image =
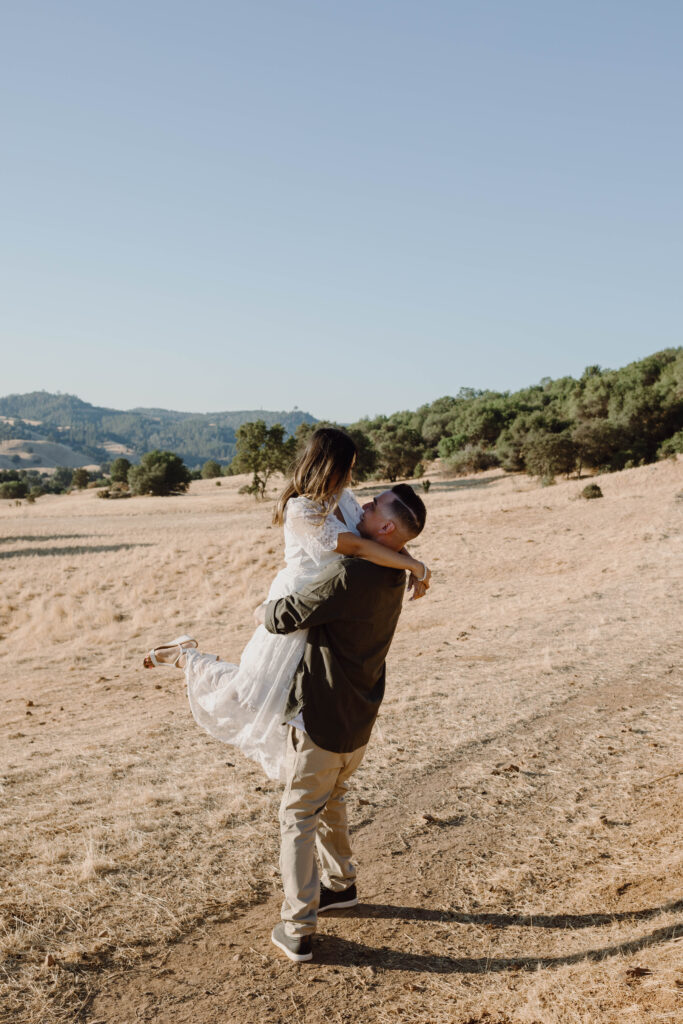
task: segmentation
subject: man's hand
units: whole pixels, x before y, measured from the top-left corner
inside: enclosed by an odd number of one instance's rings
[[[253,619],[257,626],[265,624],[265,602],[255,608],[253,614]]]

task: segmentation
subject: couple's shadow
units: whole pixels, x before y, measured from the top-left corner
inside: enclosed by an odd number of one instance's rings
[[[327,935],[316,945],[315,964],[353,964],[384,969],[443,974],[515,971],[533,971],[540,967],[549,968],[633,953],[671,940],[681,933],[683,921],[659,928],[643,936],[619,943],[560,956],[481,957],[477,958],[406,952],[388,947],[373,947],[337,936]],[[399,920],[414,924],[431,923],[475,924],[498,928],[521,927],[574,930],[629,921],[634,922],[645,921],[662,914],[683,910],[683,899],[659,907],[619,913],[536,915],[481,913],[466,913],[455,911],[442,911],[385,904],[362,904],[346,911],[331,911],[327,917]]]

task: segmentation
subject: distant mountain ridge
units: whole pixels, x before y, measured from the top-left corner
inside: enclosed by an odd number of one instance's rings
[[[180,455],[190,467],[200,465],[210,457],[226,464],[235,454],[235,431],[242,423],[262,419],[269,426],[280,422],[289,435],[303,422],[312,423],[318,422],[313,416],[298,409],[288,411],[254,410],[225,411],[205,414],[159,409],[138,408],[124,411],[93,405],[73,395],[35,391],[24,394],[14,394],[0,398],[0,441],[20,439],[30,441],[46,440],[65,445],[84,456],[84,463],[102,463],[123,450],[134,461],[147,451],[156,448],[171,450]]]

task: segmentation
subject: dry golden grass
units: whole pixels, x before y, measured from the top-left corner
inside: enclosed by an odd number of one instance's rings
[[[353,818],[364,903],[355,912],[322,921],[316,959],[307,973],[278,958],[267,937],[278,907],[277,787],[236,752],[202,734],[188,712],[180,672],[141,669],[142,654],[154,643],[188,630],[208,649],[234,661],[250,634],[250,613],[281,563],[281,535],[269,525],[270,508],[238,494],[239,478],[195,482],[187,497],[104,502],[92,492],[42,498],[35,506],[0,504],[0,653],[3,746],[0,965],[5,1020],[45,1024],[72,1021],[331,1021],[509,1024],[599,1024],[683,1020],[683,865],[681,861],[680,547],[683,477],[681,459],[600,478],[604,499],[582,502],[578,480],[543,489],[525,478],[492,471],[471,481],[436,481],[428,496],[429,528],[414,548],[435,570],[429,598],[406,606],[391,654],[388,694],[368,755],[357,777]]]
[[[53,470],[58,466],[73,468],[84,466],[93,471],[99,471],[99,466],[95,464],[85,464],[82,455],[67,445],[45,440],[8,440],[0,442],[0,469],[16,469]],[[111,451],[113,458],[119,453],[112,449],[119,446],[114,446],[106,445]],[[16,464],[13,460],[18,457],[20,461]]]

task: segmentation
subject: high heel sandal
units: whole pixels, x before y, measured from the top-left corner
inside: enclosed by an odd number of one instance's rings
[[[171,665],[175,667],[182,656],[189,649],[196,649],[198,646],[197,640],[188,635],[183,635],[169,643],[160,645],[150,650],[143,662],[144,668],[149,668],[164,665]],[[173,649],[173,648],[178,647],[178,654],[173,662],[157,660],[157,653]]]

